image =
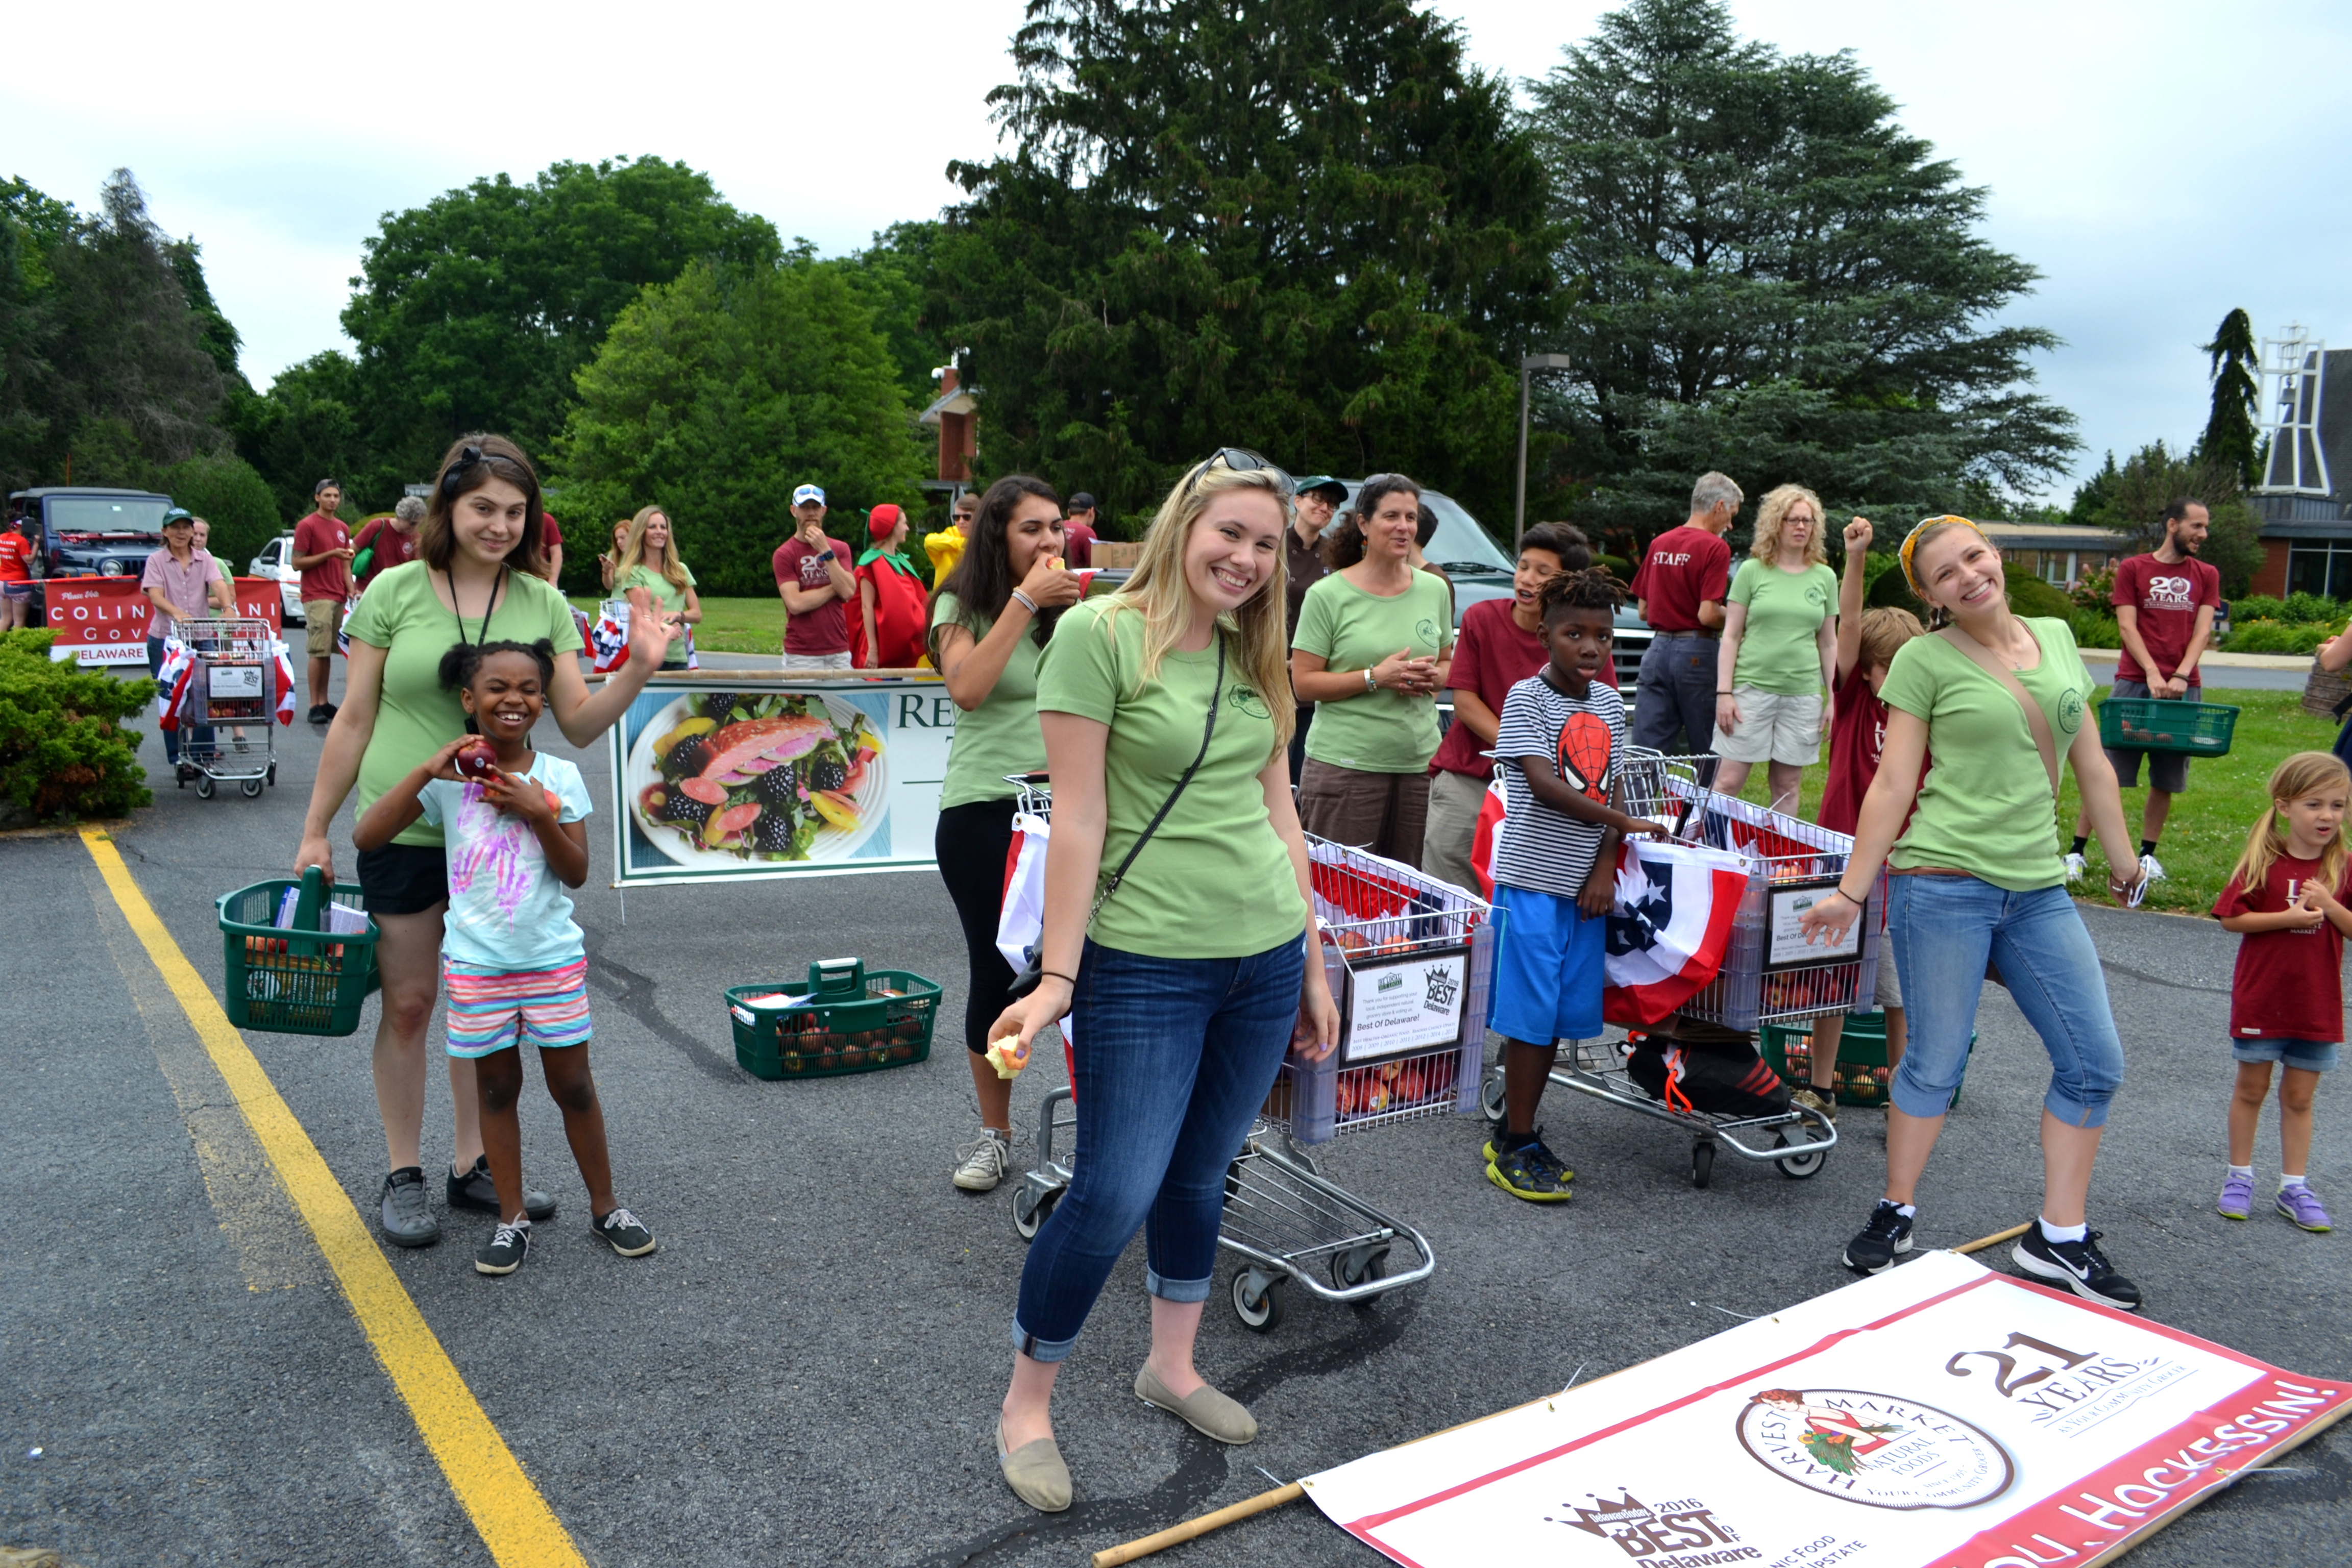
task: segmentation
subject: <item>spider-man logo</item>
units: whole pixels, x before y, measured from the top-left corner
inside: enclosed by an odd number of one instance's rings
[[[1570,715],[1561,730],[1558,748],[1559,773],[1561,778],[1592,800],[1605,804],[1609,796],[1612,740],[1611,726],[1596,714],[1580,711]]]

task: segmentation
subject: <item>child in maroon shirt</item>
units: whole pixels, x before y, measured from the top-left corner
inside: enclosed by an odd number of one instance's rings
[[[2245,1220],[2252,1205],[2253,1140],[2274,1063],[2284,1066],[2279,1095],[2283,1169],[2276,1212],[2307,1231],[2326,1232],[2332,1221],[2305,1180],[2317,1077],[2335,1065],[2343,1034],[2341,973],[2345,935],[2352,930],[2352,910],[2345,906],[2347,855],[2342,831],[2352,773],[2330,752],[2305,752],[2285,758],[2269,780],[2272,806],[2259,818],[2230,881],[2212,910],[2226,929],[2244,933],[2233,973],[2230,1029],[2238,1074],[2228,1119],[2230,1170],[2217,1208],[2227,1218]]]

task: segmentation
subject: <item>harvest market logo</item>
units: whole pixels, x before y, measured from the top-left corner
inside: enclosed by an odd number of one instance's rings
[[[1559,1523],[1612,1542],[1630,1556],[1655,1568],[1692,1568],[1756,1560],[1763,1554],[1755,1548],[1738,1545],[1739,1535],[1699,1500],[1689,1498],[1645,1506],[1628,1492],[1614,1500],[1593,1494],[1591,1507],[1570,1506],[1568,1516],[1546,1516],[1548,1522]]]
[[[2001,1445],[1986,1432],[1947,1412],[1906,1398],[1864,1391],[1769,1388],[1752,1393],[1735,1423],[1738,1437],[1748,1455],[1776,1475],[1807,1489],[1872,1507],[1901,1510],[1969,1508],[2004,1494],[2014,1479],[2014,1464]]]
[[[1437,647],[1439,641],[1437,624],[1433,618],[1424,617],[1416,622],[1416,635],[1421,641],[1433,650]]]
[[[1228,702],[1245,717],[1254,720],[1270,720],[1271,712],[1256,690],[1245,686],[1236,685],[1230,689]]]
[[[2071,734],[2080,729],[2084,714],[2084,700],[2081,691],[2069,688],[2061,694],[2058,705],[2058,713],[2061,728]]]

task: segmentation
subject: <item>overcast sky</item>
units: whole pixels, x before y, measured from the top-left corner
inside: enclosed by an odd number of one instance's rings
[[[678,11],[591,3],[345,7],[228,2],[27,8],[8,24],[19,59],[103,62],[102,68],[16,72],[0,167],[87,210],[110,168],[131,167],[163,227],[201,241],[215,293],[245,338],[245,370],[257,385],[319,350],[347,345],[337,321],[365,238],[383,215],[499,170],[524,180],[551,162],[651,153],[709,171],[727,198],[832,254],[856,247],[890,221],[930,216],[955,195],[942,166],[994,146],[982,95],[1011,73],[1003,48],[1022,13],[1020,0],[886,5],[691,6]],[[1794,52],[1853,48],[1917,132],[1990,194],[1988,236],[2046,275],[2014,316],[2057,331],[2067,345],[2040,363],[2041,388],[2081,417],[2084,468],[2158,437],[2183,444],[2201,430],[2208,397],[2200,344],[2230,307],[2244,306],[2266,335],[2291,322],[2352,347],[2352,208],[2345,199],[2352,121],[2339,108],[2352,58],[2352,6],[2315,3],[2182,4],[2178,0],[1986,0],[1964,8],[1855,0],[1734,0],[1742,30]],[[1438,0],[1465,26],[1475,60],[1519,79],[1545,72],[1608,5],[1580,0]]]

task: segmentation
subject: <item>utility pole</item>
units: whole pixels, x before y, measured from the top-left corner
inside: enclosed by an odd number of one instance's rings
[[[1520,400],[1518,429],[1517,490],[1515,510],[1514,557],[1525,530],[1527,465],[1529,425],[1530,373],[1538,370],[1568,370],[1573,364],[1570,356],[1564,353],[1535,353],[1522,356],[1520,363]]]

